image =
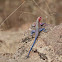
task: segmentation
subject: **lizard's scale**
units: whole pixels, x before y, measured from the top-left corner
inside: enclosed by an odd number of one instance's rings
[[[39,23],[38,19],[37,18],[36,25],[35,35],[35,39],[33,44],[29,52],[27,57],[29,57],[30,52],[32,49],[35,43],[38,36],[39,30],[39,25],[38,27]]]
[[[29,57],[29,55],[36,41],[37,37],[36,37],[32,46],[29,52],[27,57]]]
[[[33,44],[30,50],[30,49],[28,54],[27,57],[29,57],[29,55],[36,41],[37,38],[38,37],[40,31],[44,30],[44,28],[41,28],[41,24],[40,24],[41,17],[38,17],[36,21],[36,26],[35,27],[36,29],[35,29],[35,39]],[[42,24],[43,25],[43,24]],[[41,29],[40,28],[41,28]],[[32,34],[33,34],[33,33]]]

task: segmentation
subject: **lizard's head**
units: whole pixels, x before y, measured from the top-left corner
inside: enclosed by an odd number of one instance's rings
[[[38,17],[38,19],[39,23],[40,21],[42,18],[43,17]]]

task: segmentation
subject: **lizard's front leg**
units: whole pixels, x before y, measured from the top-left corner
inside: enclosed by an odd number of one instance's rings
[[[36,22],[35,21],[32,25],[32,27],[35,27],[36,26]]]
[[[46,25],[46,23],[40,23],[41,26]]]

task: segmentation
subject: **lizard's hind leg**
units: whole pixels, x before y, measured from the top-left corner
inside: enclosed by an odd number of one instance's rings
[[[35,33],[35,30],[33,30],[32,29],[31,34],[32,37],[33,33]]]
[[[47,32],[45,28],[41,28],[40,30],[39,28],[39,32],[43,31],[46,32]]]
[[[47,32],[45,28],[42,30],[45,32]]]
[[[44,28],[40,28],[42,29],[39,29],[39,33],[40,32],[44,30]]]

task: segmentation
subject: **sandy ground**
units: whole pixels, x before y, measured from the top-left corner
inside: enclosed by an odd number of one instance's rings
[[[33,44],[34,38],[33,38],[29,35],[30,31],[28,30],[24,32],[20,29],[18,30],[20,31],[15,31],[15,33],[12,29],[12,31],[5,31],[7,32],[3,31],[0,31],[0,62],[62,62],[62,24],[61,24],[57,26],[49,25],[46,27],[45,27],[47,31],[48,32],[41,32],[40,35],[39,35],[35,45],[34,46],[30,54],[30,57],[28,58],[26,58],[27,55],[32,44]]]

